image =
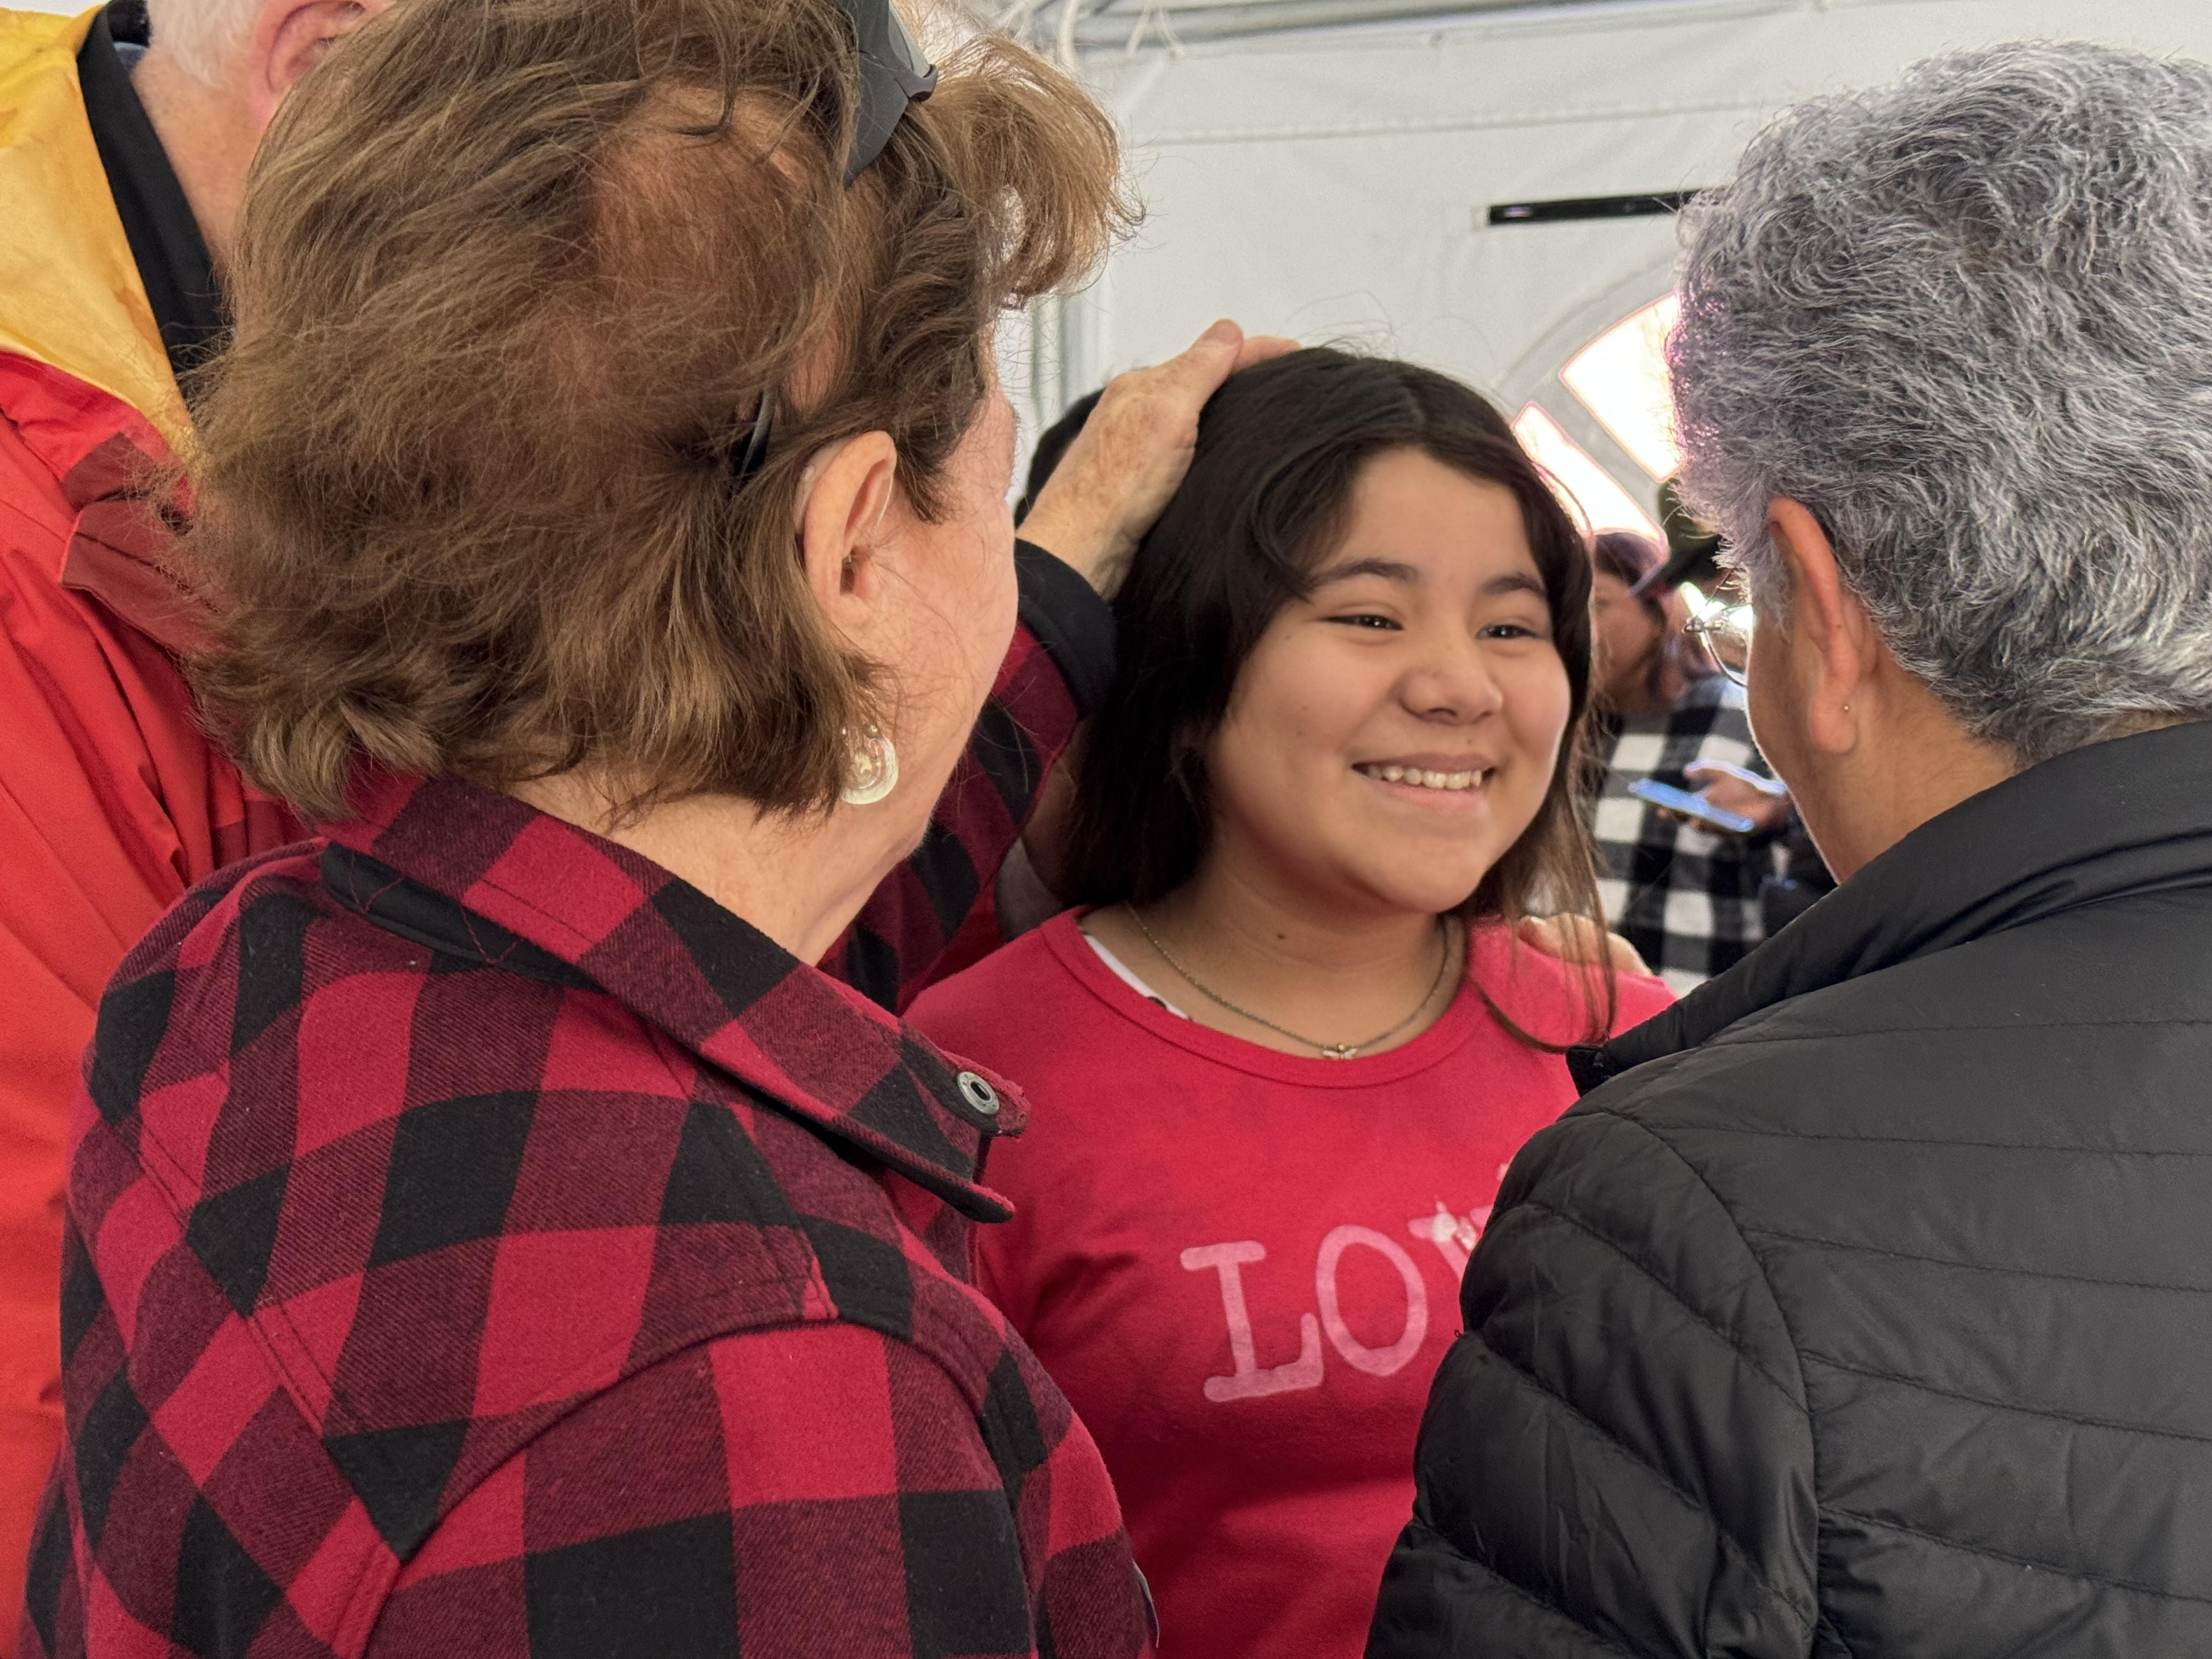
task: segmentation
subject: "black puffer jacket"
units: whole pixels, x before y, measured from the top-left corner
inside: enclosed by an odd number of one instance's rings
[[[1463,1283],[1464,1334],[1440,1370],[1419,1447],[1416,1511],[1386,1571],[1369,1656],[1856,1656],[1857,1659],[2173,1659],[2212,1655],[2212,725],[2193,725],[2094,745],[2040,765],[1923,826],[1744,963],[1659,1018],[1582,1058],[1587,1097],[1518,1158]]]

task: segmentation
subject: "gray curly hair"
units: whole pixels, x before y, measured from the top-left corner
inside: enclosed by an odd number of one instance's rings
[[[1733,182],[1696,202],[1686,218],[1681,320],[1668,349],[1688,497],[1722,529],[1761,602],[1787,597],[1765,527],[1769,501],[1788,496],[1807,506],[1831,535],[1843,575],[1896,657],[1980,738],[2007,747],[2026,765],[2162,717],[2212,714],[2212,70],[2082,44],[2021,44],[1936,57],[1886,88],[1822,98],[1792,109],[1753,142]]]

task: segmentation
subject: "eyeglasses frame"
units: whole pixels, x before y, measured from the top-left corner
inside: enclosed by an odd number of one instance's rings
[[[1735,685],[1747,686],[1750,632],[1731,619],[1739,607],[1716,601],[1685,626],[1684,633],[1695,641],[1718,670]],[[1741,651],[1725,655],[1718,647],[1717,635],[1740,641]]]

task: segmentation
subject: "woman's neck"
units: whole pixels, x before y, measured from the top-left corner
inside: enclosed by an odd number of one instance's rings
[[[1357,1045],[1363,1054],[1399,1047],[1425,1030],[1449,1004],[1458,982],[1460,935],[1434,915],[1349,905],[1333,908],[1276,885],[1246,863],[1216,858],[1168,897],[1142,908],[1116,906],[1086,917],[1085,927],[1200,1024],[1282,1052],[1310,1056],[1331,1045]]]
[[[899,848],[885,837],[894,821],[870,817],[865,809],[842,809],[827,815],[767,814],[750,803],[728,797],[693,797],[632,813],[616,812],[604,782],[574,772],[513,785],[509,792],[539,810],[624,846],[686,881],[805,963],[817,963],[831,948],[883,877],[896,864]]]

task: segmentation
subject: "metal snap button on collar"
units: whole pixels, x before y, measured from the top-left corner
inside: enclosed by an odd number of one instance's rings
[[[974,1110],[986,1116],[995,1116],[1000,1110],[1001,1102],[994,1088],[984,1079],[972,1071],[963,1071],[957,1074],[956,1082],[963,1099]]]

